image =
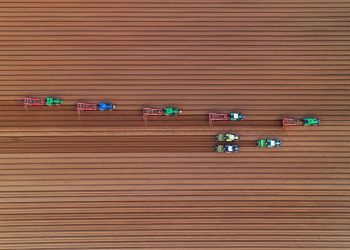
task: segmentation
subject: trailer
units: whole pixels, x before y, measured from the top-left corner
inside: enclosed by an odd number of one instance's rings
[[[209,113],[209,124],[212,125],[213,121],[228,121],[229,119],[229,113]]]
[[[77,111],[79,115],[81,111],[97,111],[98,107],[98,105],[94,103],[87,103],[79,102],[81,103],[77,103]]]
[[[45,106],[45,99],[43,98],[26,97],[25,97],[24,100],[24,105],[26,109],[29,106]]]
[[[285,117],[283,117],[282,121],[282,125],[284,129],[285,128],[288,126],[304,126],[304,122],[302,120],[298,119],[291,118]]]
[[[162,108],[151,108],[145,107],[147,108],[143,108],[143,115],[144,117],[149,116],[160,116],[164,115],[164,112]]]

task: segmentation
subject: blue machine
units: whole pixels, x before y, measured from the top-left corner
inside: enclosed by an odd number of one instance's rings
[[[111,103],[100,102],[99,105],[99,110],[102,111],[111,111],[116,109],[116,105]]]

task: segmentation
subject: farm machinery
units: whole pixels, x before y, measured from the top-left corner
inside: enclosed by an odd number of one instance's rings
[[[282,122],[283,128],[285,128],[288,126],[316,126],[320,125],[320,120],[314,117],[305,117],[301,119],[297,119],[291,118],[283,117]]]
[[[223,153],[234,153],[239,152],[240,149],[238,145],[216,145],[215,150],[216,148],[216,152]]]
[[[97,104],[98,103],[86,103],[81,102],[77,103],[77,112],[80,114],[81,111],[112,111],[116,109],[117,107],[115,104],[107,102],[101,102]]]
[[[261,139],[257,140],[257,147],[268,148],[281,147],[282,145],[282,141],[278,139]]]
[[[170,107],[160,108],[151,108],[147,107],[143,108],[143,116],[145,120],[147,116],[177,116],[181,114],[182,112],[182,110],[176,107],[172,107],[168,106]]]
[[[237,134],[227,133],[223,134],[219,133],[220,134],[217,134],[216,138],[218,142],[231,142],[238,141],[240,140],[240,136]]]
[[[238,121],[243,120],[245,119],[245,115],[243,113],[235,112],[231,112],[229,113],[209,113],[209,124],[212,125],[213,121]]]
[[[55,97],[40,98],[32,97],[25,97],[24,100],[24,105],[26,109],[29,106],[58,106],[63,104],[63,100],[61,98]]]

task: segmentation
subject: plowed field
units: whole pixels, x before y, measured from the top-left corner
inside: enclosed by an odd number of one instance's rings
[[[0,0],[0,249],[220,249],[350,249],[350,1],[340,0],[246,0],[173,0]],[[214,153],[216,132],[234,131],[241,135],[241,152],[234,154]],[[142,115],[143,106],[163,107],[168,105],[178,106],[184,110],[183,115],[176,117],[151,117],[144,121]],[[78,116],[75,105],[79,101],[96,102],[111,101],[119,106],[114,112],[83,112]],[[66,100],[62,107],[23,107],[24,96],[46,97],[57,96]],[[311,115],[321,119],[321,126],[281,128],[281,120],[284,115],[299,118]],[[208,123],[208,113],[238,111],[246,114],[246,121]],[[265,137],[280,138],[284,143],[281,149],[259,149],[255,147],[257,139]]]

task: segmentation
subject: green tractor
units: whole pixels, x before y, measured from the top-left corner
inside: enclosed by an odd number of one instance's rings
[[[278,139],[260,139],[258,140],[257,141],[257,147],[264,147],[268,148],[281,147],[282,145],[282,141]]]
[[[182,113],[182,110],[178,109],[180,108],[172,107],[167,107],[163,109],[164,115],[167,116],[176,116]]]
[[[63,104],[63,100],[59,98],[55,97],[47,97],[45,100],[45,104],[48,106],[58,106]]]
[[[304,126],[316,126],[320,125],[320,120],[314,117],[305,117],[304,119],[303,117]]]

